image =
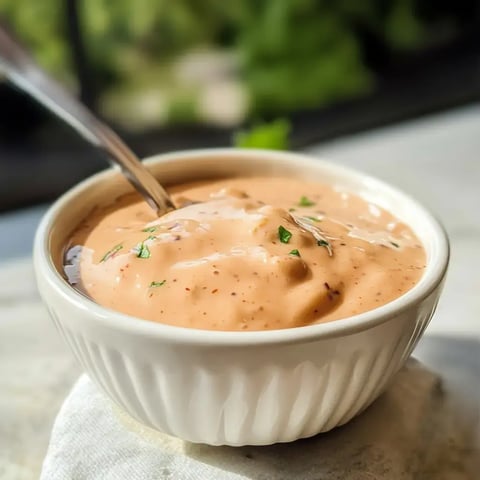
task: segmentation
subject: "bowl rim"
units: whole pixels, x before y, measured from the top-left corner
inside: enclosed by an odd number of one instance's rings
[[[443,226],[429,211],[413,198],[390,184],[360,171],[331,162],[309,154],[261,149],[210,148],[177,151],[172,153],[154,155],[145,159],[146,164],[169,163],[180,160],[195,161],[206,156],[213,157],[237,156],[261,158],[268,160],[277,159],[288,163],[293,161],[306,166],[315,164],[338,174],[351,177],[387,189],[409,202],[430,225],[438,243],[437,255],[430,259],[420,282],[395,300],[366,312],[333,321],[292,328],[243,332],[208,330],[182,327],[141,319],[101,306],[69,285],[56,268],[49,250],[49,238],[57,216],[68,203],[93,184],[114,176],[118,169],[109,168],[91,176],[74,186],[56,200],[48,209],[37,228],[34,240],[33,256],[37,282],[47,282],[52,289],[74,308],[88,312],[89,316],[108,328],[139,336],[146,336],[174,343],[217,346],[253,346],[257,345],[302,343],[353,334],[366,330],[390,320],[428,297],[441,283],[445,275],[449,261],[450,249],[448,238]]]

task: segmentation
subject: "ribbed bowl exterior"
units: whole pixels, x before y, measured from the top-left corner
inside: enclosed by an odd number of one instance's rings
[[[189,441],[217,445],[265,445],[308,437],[346,423],[365,408],[383,391],[410,354],[431,318],[439,295],[438,287],[421,303],[382,323],[366,330],[349,335],[286,345],[241,346],[228,348],[210,345],[193,347],[110,329],[100,324],[88,310],[72,309],[67,299],[40,283],[40,290],[57,328],[89,376],[104,393],[133,418],[150,427]]]

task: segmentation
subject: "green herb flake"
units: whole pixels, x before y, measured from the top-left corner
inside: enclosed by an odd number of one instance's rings
[[[296,208],[292,208],[294,207],[290,208],[287,210],[290,212],[295,212],[296,210]]]
[[[314,222],[320,222],[322,221],[318,218],[313,216],[305,216],[303,217]]]
[[[153,235],[149,235],[146,240],[155,240],[156,238],[157,237]]]
[[[157,229],[157,227],[156,226],[153,226],[149,227],[142,229],[142,232],[146,232],[151,233],[155,232]]]
[[[289,255],[298,256],[296,257],[301,257],[300,253],[299,253],[298,249],[294,249],[289,252]]]
[[[317,240],[317,245],[323,247],[330,247],[330,246],[329,242],[328,242],[324,240]]]
[[[143,242],[139,245],[137,255],[138,258],[146,259],[150,258],[151,254],[149,249],[147,245]]]
[[[113,257],[117,252],[123,248],[123,244],[119,244],[115,246],[104,255],[100,261],[100,262],[104,262]]]
[[[307,197],[305,196],[301,196],[300,200],[298,205],[302,207],[307,207],[314,206],[315,204],[315,202],[314,202]]]
[[[390,244],[396,248],[399,248],[400,246],[398,243],[391,241],[390,240]]]
[[[284,243],[288,243],[290,240],[292,236],[292,233],[280,225],[278,228],[278,236],[281,242]]]
[[[152,281],[149,286],[149,288],[155,288],[163,286],[166,282],[166,280],[161,280],[163,281]]]

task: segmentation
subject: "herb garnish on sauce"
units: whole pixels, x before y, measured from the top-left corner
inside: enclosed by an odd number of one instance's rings
[[[142,229],[142,232],[147,232],[152,233],[156,231],[157,229],[157,227],[156,226],[153,226],[149,227]]]
[[[123,246],[122,244],[118,244],[115,246],[104,255],[100,261],[100,262],[104,262],[110,258],[112,258],[117,252],[123,248]]]
[[[306,207],[313,206],[316,204],[306,196],[301,196],[300,200],[299,201],[299,206]]]
[[[292,236],[292,233],[280,225],[278,228],[278,236],[281,242],[284,243],[288,243],[290,240]]]
[[[328,253],[329,256],[333,256],[333,251],[330,243],[327,241],[323,239],[318,239],[317,241],[317,245],[321,247],[325,247],[327,249]]]
[[[149,286],[150,288],[154,288],[163,286],[166,282],[166,280],[161,280],[163,281],[152,281]]]
[[[299,249],[294,249],[289,252],[289,255],[293,255],[299,257],[301,256],[298,250]]]
[[[149,249],[147,245],[146,246],[144,242],[142,242],[138,247],[137,257],[145,259],[150,258],[151,254]]]

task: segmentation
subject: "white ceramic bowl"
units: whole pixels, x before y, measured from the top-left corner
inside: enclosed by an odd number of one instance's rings
[[[103,172],[81,183],[56,201],[46,214],[38,228],[34,248],[34,262],[39,290],[59,331],[90,377],[105,394],[133,417],[146,425],[189,441],[218,445],[262,445],[308,437],[345,423],[367,407],[384,389],[409,356],[427,325],[436,307],[448,263],[449,250],[446,235],[437,221],[413,199],[380,181],[352,170],[297,154],[266,151],[223,149],[182,152],[154,157],[147,162],[155,175],[166,184],[228,175],[275,174],[304,177],[340,186],[382,206],[410,225],[421,240],[427,252],[427,267],[423,277],[415,287],[393,302],[368,312],[333,322],[285,330],[249,332],[225,332],[188,329],[140,320],[100,306],[76,291],[65,281],[61,272],[62,250],[72,229],[96,205],[107,203],[118,194],[131,189],[115,170]]]

